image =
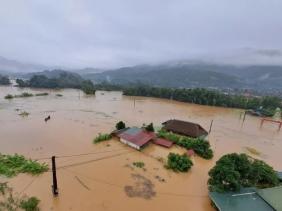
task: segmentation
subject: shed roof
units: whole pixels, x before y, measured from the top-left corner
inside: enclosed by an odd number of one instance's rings
[[[282,210],[282,186],[280,186],[276,187],[263,189],[258,190],[257,192],[260,196],[261,197],[276,210]]]
[[[226,193],[210,192],[209,195],[211,199],[215,204],[220,211],[241,211],[245,210],[266,211],[274,211],[274,209],[260,197],[257,193],[255,188],[242,188],[240,192],[230,192]]]
[[[180,120],[175,120],[169,120],[161,124],[165,125],[164,126],[164,129],[183,135],[184,135],[196,138],[197,137],[204,136],[208,135],[208,132],[200,125],[196,123],[189,122]]]
[[[158,145],[163,146],[169,148],[173,145],[173,142],[170,141],[166,139],[160,138],[156,138],[158,139],[154,139],[154,143]]]

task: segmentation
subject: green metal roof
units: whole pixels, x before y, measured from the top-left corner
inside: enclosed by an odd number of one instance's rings
[[[282,211],[282,186],[280,186],[278,187],[269,188],[258,190],[257,192],[263,199],[275,209],[278,211]]]
[[[243,211],[247,210],[256,211],[273,211],[274,209],[269,205],[256,193],[256,189],[254,188],[242,188],[240,192],[230,192],[226,193],[210,192],[209,194],[211,199],[219,210],[222,211]]]

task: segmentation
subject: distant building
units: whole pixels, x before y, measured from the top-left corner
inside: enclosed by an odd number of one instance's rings
[[[237,192],[217,193],[219,192],[210,192],[209,195],[210,198],[219,211],[239,211],[248,210],[263,211],[267,211],[282,210],[282,202],[281,198],[282,192],[282,185],[277,187],[263,189],[249,188],[241,188],[241,191]]]
[[[157,145],[158,145],[168,148],[172,147],[173,144],[174,143],[166,139],[161,138],[157,138],[155,139],[154,139],[153,143]]]
[[[204,137],[208,135],[208,132],[200,125],[196,123],[188,122],[180,120],[169,120],[163,123],[162,123],[164,127],[162,128],[168,131],[182,135],[191,137],[195,138]]]
[[[142,149],[145,145],[147,145],[150,141],[154,139],[155,135],[153,132],[148,132],[142,129],[135,127],[131,127],[133,128],[128,128],[120,132],[116,133],[116,136],[120,138],[120,142],[121,142],[130,146],[138,150]]]

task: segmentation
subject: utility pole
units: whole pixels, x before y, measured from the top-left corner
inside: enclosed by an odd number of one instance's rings
[[[58,194],[57,178],[56,173],[56,167],[55,156],[52,156],[52,170],[53,180],[52,191],[54,196],[57,196]]]
[[[213,121],[212,119],[209,130],[209,135],[211,133],[213,122]]]

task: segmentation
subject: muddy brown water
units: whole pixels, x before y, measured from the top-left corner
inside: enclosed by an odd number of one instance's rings
[[[85,96],[81,91],[69,89],[55,91],[49,90],[42,90],[20,89],[13,87],[0,87],[0,153],[18,153],[34,159],[42,158],[41,162],[50,163],[50,159],[43,160],[53,155],[59,156],[92,153],[87,155],[57,158],[58,173],[59,197],[53,198],[51,190],[51,173],[47,172],[37,177],[21,174],[11,179],[0,177],[0,181],[8,181],[17,193],[38,197],[41,201],[40,206],[41,210],[176,210],[212,210],[208,196],[207,183],[209,170],[220,156],[226,153],[235,152],[245,152],[272,165],[278,170],[282,170],[281,154],[282,146],[282,132],[277,132],[278,125],[267,123],[260,129],[260,118],[247,116],[243,126],[240,117],[241,110],[196,105],[160,99],[139,97],[127,97],[118,92],[97,92],[95,96]],[[186,120],[199,123],[208,130],[211,120],[214,120],[212,131],[209,137],[210,142],[215,152],[214,158],[208,161],[198,157],[193,158],[194,165],[189,173],[175,173],[165,169],[161,160],[171,151],[183,153],[183,149],[176,147],[167,149],[151,144],[142,152],[136,151],[114,140],[94,145],[92,141],[97,134],[113,130],[116,122],[122,120],[131,126],[140,126],[144,123],[153,122],[155,126],[161,126],[161,122],[173,118]],[[35,93],[48,92],[50,96],[44,96],[7,100],[3,97],[8,94],[19,94],[24,91]],[[134,161],[141,161],[145,163],[144,169],[131,166]],[[29,117],[22,117],[18,115],[22,110],[30,113]],[[250,147],[256,150],[260,154],[251,154],[246,147]],[[44,118],[51,115],[51,120],[45,123]],[[64,95],[61,97],[56,97],[59,93]]]

